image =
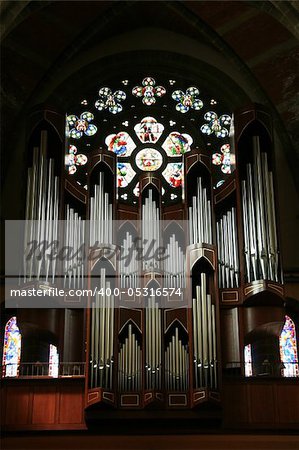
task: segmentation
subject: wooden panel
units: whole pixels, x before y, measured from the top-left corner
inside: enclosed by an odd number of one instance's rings
[[[251,422],[256,423],[268,423],[270,424],[275,422],[275,405],[273,387],[272,385],[266,385],[264,384],[256,385],[257,384],[248,386],[250,394],[250,406]]]
[[[278,410],[279,422],[284,424],[289,423],[299,423],[299,390],[298,385],[277,385],[276,389],[277,391],[277,398]]]
[[[222,393],[224,413],[223,417],[225,421],[225,425],[232,427],[239,424],[248,422],[248,407],[247,386],[244,384],[231,384],[225,385],[224,383]]]
[[[228,309],[222,309],[220,318],[221,322],[221,338],[222,360],[223,368],[236,367],[235,363],[233,367],[230,363],[240,361],[239,338],[238,315],[238,308],[230,308]]]
[[[5,425],[12,425],[27,424],[29,420],[29,388],[24,386],[13,386],[11,387],[7,387],[6,394],[6,410]]]
[[[54,424],[55,420],[56,387],[55,386],[51,387],[47,386],[40,386],[34,388],[33,406],[32,415],[32,424]]]
[[[63,390],[60,395],[59,406],[59,423],[65,424],[78,423],[82,423],[83,419],[83,389],[79,386],[65,386]]]

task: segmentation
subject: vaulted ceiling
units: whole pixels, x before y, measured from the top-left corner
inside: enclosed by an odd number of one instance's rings
[[[272,109],[276,128],[282,138],[282,143],[294,180],[298,188],[299,106],[299,48],[298,44],[299,28],[299,9],[297,1],[176,1],[160,1],[156,2],[140,1],[44,1],[5,1],[1,3],[2,23],[2,129],[5,148],[12,152],[19,120],[37,103],[48,102],[62,108],[67,95],[71,95],[72,87],[88,83],[88,78],[97,78],[101,72],[104,80],[106,70],[119,70],[119,66],[112,62],[114,53],[124,66],[135,70],[130,55],[134,54],[144,67],[150,66],[156,52],[161,67],[167,67],[166,52],[171,62],[171,45],[174,55],[178,53],[200,57],[201,48],[210,49],[210,55],[205,55],[207,64],[218,65],[218,71],[225,60],[227,76],[234,77],[229,71],[229,65],[245,80],[243,90],[249,92],[248,98],[263,103]],[[191,69],[183,57],[176,60],[188,73]],[[138,39],[143,34],[149,36],[146,45]],[[240,104],[244,100],[240,91]],[[231,87],[224,82],[228,91]],[[212,71],[210,75],[213,83]]]

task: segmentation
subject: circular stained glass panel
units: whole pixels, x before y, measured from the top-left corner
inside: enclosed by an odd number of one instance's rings
[[[161,166],[163,162],[163,159],[161,154],[156,150],[151,148],[147,148],[142,150],[136,155],[136,164],[139,169],[143,171],[154,171],[158,170]]]

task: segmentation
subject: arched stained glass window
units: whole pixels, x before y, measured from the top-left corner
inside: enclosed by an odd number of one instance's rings
[[[295,377],[299,376],[298,363],[298,359],[297,346],[295,324],[289,316],[285,316],[285,323],[280,336],[280,357],[283,364],[283,377]]]
[[[21,352],[21,334],[17,325],[16,317],[12,317],[7,323],[5,329],[4,339],[3,358],[3,375],[6,377],[14,377],[18,376]]]
[[[252,357],[251,344],[249,344],[245,346],[244,351],[245,371],[245,376],[248,377],[252,376]]]
[[[58,351],[56,346],[52,344],[50,344],[49,351],[49,376],[53,377],[54,378],[58,378],[59,370],[59,356]]]

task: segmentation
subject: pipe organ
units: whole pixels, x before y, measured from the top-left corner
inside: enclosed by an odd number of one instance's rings
[[[169,205],[162,189],[161,176],[148,169],[138,175],[138,188],[131,192],[131,204],[122,201],[123,196],[116,194],[118,158],[112,151],[101,148],[93,151],[87,171],[87,184],[85,189],[74,182],[69,174],[64,174],[61,193],[56,161],[48,155],[46,131],[41,133],[41,144],[33,148],[33,162],[28,172],[28,179],[25,238],[29,241],[33,238],[55,240],[62,234],[65,245],[74,248],[76,254],[86,241],[90,247],[105,247],[116,253],[110,261],[99,252],[91,262],[79,258],[63,262],[61,282],[65,290],[87,286],[97,293],[88,297],[88,307],[84,313],[86,324],[86,407],[98,404],[115,408],[140,409],[153,405],[157,408],[176,409],[189,408],[198,409],[204,403],[219,405],[222,373],[221,350],[221,333],[230,333],[220,328],[222,310],[230,308],[242,335],[242,307],[248,303],[258,305],[260,295],[264,293],[283,298],[276,220],[273,166],[267,131],[261,133],[247,132],[241,116],[235,115],[236,169],[221,186],[213,189],[211,170],[211,156],[207,149],[191,147],[182,155],[179,170],[183,171],[184,185],[180,196],[172,194],[178,200]],[[59,284],[56,263],[49,260],[46,256],[41,260],[24,261],[25,269],[24,283],[31,281],[35,272],[37,281],[45,281],[52,285]],[[158,254],[161,248],[165,250],[166,258],[140,258],[140,246],[144,254]],[[153,152],[151,164],[163,164]],[[144,152],[147,134],[140,134]],[[151,134],[150,145],[154,146],[155,134]],[[240,349],[240,374],[243,357]],[[58,217],[66,220],[59,226]]]
[[[212,302],[211,295],[207,294],[206,273],[201,273],[200,279],[201,283],[200,286],[196,286],[196,298],[193,299],[193,306],[192,310],[193,322],[194,350],[194,361],[195,387],[198,388],[203,386],[217,389],[218,382],[217,379],[217,353],[216,349],[217,345],[216,337],[215,306]]]
[[[148,389],[162,389],[162,335],[161,337],[162,329],[162,314],[158,304],[153,297],[150,297],[145,312],[145,338],[146,342],[145,355],[145,365],[146,387]]]
[[[193,244],[203,242],[210,244],[212,244],[212,233],[211,210],[211,202],[208,198],[207,188],[203,186],[202,179],[199,177],[197,180],[197,185],[196,196],[192,196],[192,206],[189,207],[189,240],[190,244]]]
[[[75,257],[70,260],[66,259],[63,261],[64,265],[64,288],[83,288],[84,286],[85,272],[84,259],[80,251],[85,241],[85,222],[79,214],[74,208],[71,208],[67,203],[65,212],[66,220],[64,231],[64,242],[66,247],[74,249],[74,253]]]
[[[248,282],[261,279],[267,279],[278,282],[280,278],[278,270],[278,250],[276,224],[273,178],[273,172],[268,169],[268,156],[266,151],[261,152],[260,145],[260,141],[258,136],[253,136],[252,140],[253,154],[253,162],[246,164],[246,175],[242,183],[243,228],[244,230],[244,249],[246,264],[246,276]]]
[[[26,242],[31,242],[35,240],[39,243],[46,241],[51,242],[57,241],[59,231],[58,227],[59,211],[59,178],[55,175],[54,166],[54,159],[49,157],[47,146],[48,144],[48,135],[46,130],[42,130],[40,136],[40,145],[33,148],[33,155],[32,164],[28,170],[27,187],[24,238]],[[35,279],[48,281],[54,283],[57,269],[57,260],[48,258],[51,249],[47,249],[43,254],[41,258],[32,258],[28,259],[24,258],[24,282]]]
[[[96,293],[95,299],[91,305],[91,320],[90,369],[90,387],[95,388],[99,387],[108,389],[112,389],[113,381],[112,377],[113,373],[113,365],[114,361],[113,357],[114,331],[114,324],[115,304],[113,295],[106,295],[111,289],[110,283],[106,281],[105,269],[101,269],[100,278],[100,287],[102,294]]]
[[[218,262],[218,282],[220,288],[231,288],[239,286],[239,269],[238,246],[237,236],[236,217],[236,211],[233,206],[226,214],[223,214],[221,218],[216,222],[217,236]]]

